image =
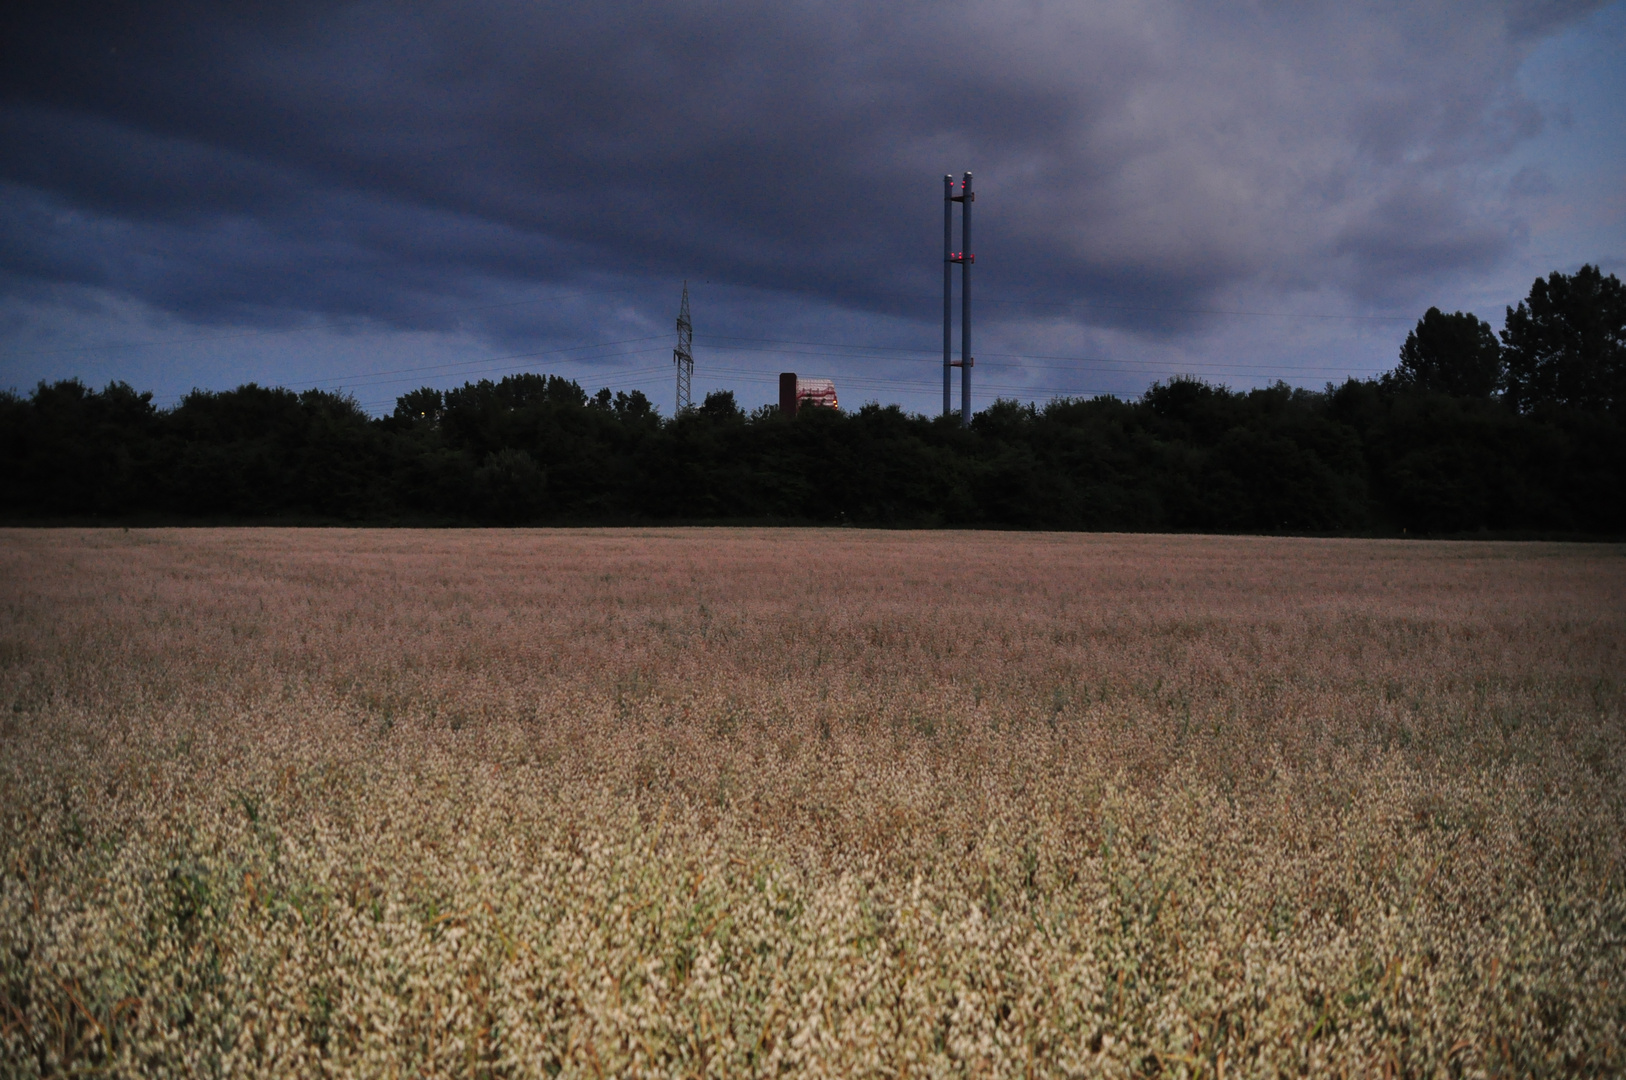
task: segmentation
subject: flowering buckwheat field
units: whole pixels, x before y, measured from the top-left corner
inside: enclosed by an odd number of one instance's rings
[[[1615,1075],[1626,1069],[1626,559],[1619,548],[1349,541],[817,531],[207,531],[0,532],[0,1050],[6,1075],[613,1076],[650,1075]]]

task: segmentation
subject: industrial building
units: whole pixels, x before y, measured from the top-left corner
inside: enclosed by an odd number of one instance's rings
[[[834,382],[830,379],[798,377],[795,372],[781,372],[779,378],[779,407],[782,414],[793,417],[803,406],[814,406],[834,409],[839,407]]]

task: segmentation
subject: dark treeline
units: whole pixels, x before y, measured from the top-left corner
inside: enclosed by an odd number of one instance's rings
[[[1241,393],[1187,379],[1155,384],[1138,400],[1061,399],[1040,408],[1002,400],[976,415],[970,428],[873,404],[851,412],[807,408],[793,418],[768,407],[746,415],[724,391],[677,418],[661,418],[643,395],[585,390],[558,376],[525,375],[405,394],[390,417],[371,419],[348,396],[247,386],[224,392],[195,391],[166,411],[121,382],[97,392],[71,380],[0,396],[0,506],[10,520],[291,520],[506,523],[732,519],[1101,529],[1456,533],[1476,530],[1626,533],[1626,299],[1618,279],[1587,268],[1538,281],[1498,334],[1471,314],[1429,311],[1406,339],[1397,368],[1380,379],[1310,391],[1280,385]]]

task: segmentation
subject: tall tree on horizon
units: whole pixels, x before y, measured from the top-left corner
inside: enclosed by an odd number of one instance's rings
[[[1407,337],[1399,353],[1400,364],[1383,380],[1390,385],[1442,393],[1458,397],[1484,398],[1494,394],[1502,379],[1503,364],[1500,345],[1490,325],[1470,313],[1458,312],[1446,314],[1431,306]]]
[[[1505,398],[1517,411],[1526,412],[1543,403],[1614,412],[1626,408],[1626,290],[1615,275],[1604,276],[1599,268],[1588,263],[1572,276],[1553,271],[1546,279],[1535,279],[1527,300],[1507,310],[1505,328],[1501,334],[1505,364],[1503,387]]]

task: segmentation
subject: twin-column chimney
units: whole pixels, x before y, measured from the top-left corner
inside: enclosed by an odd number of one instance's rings
[[[955,196],[953,175],[944,176],[945,207],[944,226],[945,259],[944,264],[944,329],[943,352],[944,371],[943,410],[945,416],[952,415],[952,368],[961,367],[961,423],[968,426],[971,420],[971,370],[974,364],[971,348],[971,267],[975,260],[971,245],[971,213],[974,200],[971,172],[964,173],[961,194]],[[962,271],[961,300],[961,357],[959,361],[952,360],[952,266],[959,262]],[[961,248],[957,252],[953,246],[952,205],[955,201],[962,204]]]

